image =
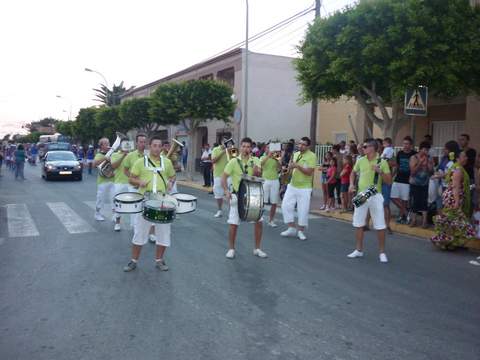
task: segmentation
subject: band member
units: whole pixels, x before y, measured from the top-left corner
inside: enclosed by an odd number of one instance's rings
[[[156,184],[157,192],[162,193],[168,192],[171,188],[175,180],[175,171],[170,160],[161,154],[162,146],[162,140],[155,136],[150,139],[150,154],[136,161],[130,171],[130,175],[129,180],[130,184],[138,188],[138,192],[144,194],[150,192],[154,192],[153,185]],[[128,264],[124,267],[124,271],[128,272],[136,269],[142,246],[146,244],[148,240],[150,228],[153,226],[157,235],[156,240],[156,254],[155,256],[156,268],[162,271],[167,271],[168,267],[165,262],[164,255],[166,248],[170,246],[171,240],[171,224],[157,224],[149,222],[140,215],[135,217],[134,232],[132,240],[132,258]],[[164,164],[161,170],[158,169]]]
[[[282,210],[284,223],[288,225],[288,229],[282,232],[281,236],[290,237],[296,236],[301,240],[307,240],[306,236],[304,232],[305,227],[308,226],[308,217],[310,206],[310,202],[313,185],[313,177],[316,164],[316,156],[313,152],[309,150],[311,142],[308,137],[302,137],[298,144],[299,151],[294,153],[293,157],[290,161],[288,168],[291,172],[291,178],[284,196],[282,204]],[[297,206],[298,218],[298,226],[295,228],[295,205]]]
[[[178,153],[172,153],[169,159],[172,163],[176,172],[181,170],[177,167],[179,166],[181,167],[181,166],[178,161]],[[170,151],[171,145],[169,141],[165,140],[164,142],[163,140],[162,151],[162,155],[166,157]],[[175,181],[169,193],[174,194],[178,193],[176,181]]]
[[[114,214],[113,202],[112,201],[114,188],[113,187],[113,178],[109,178],[105,177],[98,173],[97,178],[96,210],[95,211],[95,220],[100,221],[104,221],[105,219],[101,213],[106,198],[110,202],[112,202],[112,209],[112,214]],[[93,163],[93,166],[96,167],[104,161],[110,161],[110,159],[106,158],[106,154],[110,146],[109,139],[107,138],[101,138],[98,143],[99,147],[99,152],[95,156]]]
[[[128,177],[125,173],[124,169],[126,156],[128,155],[128,151],[116,151],[112,156],[111,161],[112,167],[114,170],[114,194],[115,196],[120,193],[129,191],[129,186]],[[116,212],[115,217],[114,231],[120,231],[121,229],[120,222],[121,218],[121,214],[117,213]]]
[[[225,145],[221,144],[213,149],[212,152],[213,174],[214,178],[213,187],[214,198],[216,199],[218,209],[214,216],[214,217],[218,218],[223,216],[223,212],[222,212],[224,192],[222,185],[222,176],[224,172],[225,167],[227,164],[227,158]]]
[[[372,219],[374,229],[377,230],[380,253],[379,258],[381,262],[386,263],[388,259],[385,253],[385,231],[386,227],[384,213],[384,203],[382,193],[382,183],[391,184],[392,180],[389,166],[386,160],[380,158],[379,154],[377,153],[378,145],[374,139],[367,139],[364,143],[363,147],[365,156],[358,159],[350,176],[350,185],[349,190],[352,194],[357,190],[355,186],[355,181],[358,174],[358,191],[362,192],[366,190],[371,186],[375,186],[378,192],[369,198],[364,204],[355,208],[353,216],[353,225],[356,229],[356,249],[347,256],[350,258],[363,257],[363,246],[364,228],[366,224],[367,215],[369,212]]]
[[[263,185],[264,197],[264,203],[271,203],[270,215],[268,225],[272,227],[277,227],[277,224],[275,224],[274,219],[276,213],[277,205],[279,201],[280,184],[279,177],[279,172],[281,168],[281,156],[279,153],[271,152],[267,146],[266,152],[261,158],[262,178],[265,180]]]
[[[230,203],[230,209],[228,221],[229,227],[229,249],[225,256],[232,260],[235,256],[235,244],[236,236],[240,219],[237,205],[238,201],[236,193],[238,192],[242,175],[259,176],[261,173],[259,159],[251,156],[252,144],[252,140],[248,137],[241,140],[240,156],[232,159],[227,163],[222,176],[222,186],[227,199]],[[255,244],[253,254],[261,258],[266,258],[267,254],[260,249],[262,237],[262,227],[263,219],[261,219],[254,224]],[[233,194],[229,192],[227,178],[230,177],[231,181]]]

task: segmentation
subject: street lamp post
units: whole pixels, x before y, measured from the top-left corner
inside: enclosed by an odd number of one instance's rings
[[[97,74],[101,76],[103,79],[105,83],[105,85],[107,88],[108,89],[109,87],[108,82],[105,76],[101,73],[95,70],[88,68],[83,69],[87,72],[92,72]]]
[[[72,111],[72,104],[70,100],[61,95],[56,95],[57,98],[63,99],[67,101],[68,101],[69,105],[68,121],[72,120],[71,119]],[[65,110],[62,111],[66,112]]]

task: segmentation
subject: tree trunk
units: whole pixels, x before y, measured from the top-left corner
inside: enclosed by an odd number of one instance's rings
[[[195,156],[198,145],[197,144],[197,134],[198,132],[196,127],[189,130],[189,143],[188,154],[187,163],[186,176],[188,180],[192,181],[194,180],[195,168],[195,161],[196,156]]]

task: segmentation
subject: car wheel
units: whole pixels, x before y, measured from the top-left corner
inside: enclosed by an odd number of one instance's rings
[[[82,176],[80,176],[76,179],[79,181],[82,181]]]
[[[45,175],[44,179],[45,177],[45,181],[49,181],[50,179],[48,175]]]

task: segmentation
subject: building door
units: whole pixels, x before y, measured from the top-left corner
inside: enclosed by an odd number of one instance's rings
[[[438,147],[443,147],[445,143],[451,140],[457,141],[459,137],[464,131],[464,121],[433,121],[432,126],[433,146]]]

